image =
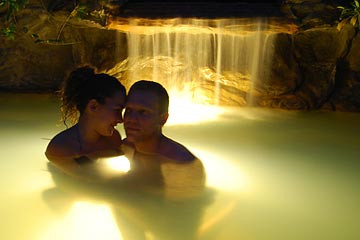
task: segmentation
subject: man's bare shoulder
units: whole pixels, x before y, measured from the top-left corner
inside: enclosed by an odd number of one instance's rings
[[[162,146],[160,150],[162,155],[166,156],[166,157],[179,162],[190,162],[195,160],[196,158],[185,146],[169,138],[165,137],[162,142]]]

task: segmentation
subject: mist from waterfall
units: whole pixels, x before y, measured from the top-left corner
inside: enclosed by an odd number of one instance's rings
[[[145,24],[142,19],[130,19],[127,28],[118,34],[126,34],[128,54],[126,60],[119,62],[116,69],[121,72],[121,80],[128,86],[142,78],[159,82],[165,86],[169,92],[174,92],[190,99],[194,102],[216,105],[252,105],[257,91],[256,86],[259,81],[263,81],[264,75],[260,76],[259,72],[264,70],[271,61],[272,55],[271,39],[267,30],[267,22],[263,19],[246,20],[242,19],[219,19],[215,20],[207,19],[178,19],[163,20],[158,23]]]

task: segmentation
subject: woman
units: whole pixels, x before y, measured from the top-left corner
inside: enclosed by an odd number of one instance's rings
[[[126,98],[126,92],[125,88],[117,79],[106,74],[96,74],[94,69],[88,66],[84,66],[73,71],[65,81],[60,93],[62,103],[61,107],[62,115],[62,119],[65,125],[69,119],[74,125],[56,135],[50,142],[45,153],[48,159],[56,166],[69,175],[88,178],[90,173],[84,170],[86,163],[90,163],[100,157],[106,157],[120,154],[121,138],[120,134],[115,128],[116,125],[123,122],[122,113]]]

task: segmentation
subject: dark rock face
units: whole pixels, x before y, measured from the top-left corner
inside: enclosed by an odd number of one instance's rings
[[[273,36],[274,39],[272,49],[273,47],[273,57],[271,60],[270,69],[263,69],[261,80],[262,79],[264,80],[260,81],[258,87],[262,93],[261,99],[258,105],[266,106],[266,104],[270,100],[276,101],[274,100],[285,95],[292,94],[298,87],[301,82],[300,74],[300,70],[295,58],[293,52],[288,50],[294,48],[293,40],[291,35],[283,33],[280,33]]]
[[[24,43],[12,43],[6,44],[6,42],[0,43],[7,46],[6,48],[2,48],[0,54],[0,89],[9,90],[40,91],[54,90],[62,80],[63,73],[74,64],[70,61],[72,57],[71,52],[71,48],[67,47],[48,46],[45,48],[35,44],[31,40]]]
[[[345,52],[344,44],[340,42],[337,30],[333,28],[328,29],[319,29],[309,30],[299,33],[294,36],[295,48],[294,52],[299,66],[302,71],[302,76],[303,82],[296,94],[296,95],[304,97],[307,103],[309,109],[318,108],[327,100],[334,89],[336,68],[337,59]]]
[[[127,51],[126,44],[126,37],[124,34],[118,35],[116,31],[112,30],[107,30],[95,28],[73,28],[68,30],[65,34],[66,38],[70,40],[68,41],[78,42],[72,46],[72,52],[73,60],[75,65],[89,64],[97,67],[98,71],[104,71],[114,66],[117,61],[121,61],[122,56],[126,58]],[[117,41],[125,43],[120,45],[125,46],[121,49],[117,49]]]
[[[274,43],[274,56],[272,60],[271,67],[266,74],[262,74],[265,76],[258,86],[262,93],[258,98],[257,104],[261,106],[290,109],[317,109],[321,108],[330,110],[353,111],[359,111],[359,69],[360,49],[359,35],[353,27],[348,25],[339,32],[335,27],[328,27],[314,28],[298,32],[294,34],[277,34]]]
[[[318,109],[344,111],[360,111],[360,37],[359,30],[350,25],[346,25],[341,31],[336,30],[336,25],[339,13],[336,7],[342,1],[309,1],[294,0],[290,1],[282,1],[282,10],[298,23],[299,29],[296,33],[279,32],[271,35],[272,43],[269,47],[273,53],[273,58],[265,64],[271,67],[259,69],[259,80],[252,89],[249,82],[233,75],[230,79],[223,76],[224,80],[220,82],[220,103],[230,105],[248,105],[248,93],[252,93],[254,97],[253,104],[264,107],[307,110]],[[15,41],[0,37],[0,91],[36,91],[45,92],[57,90],[67,73],[78,65],[89,64],[97,67],[99,71],[109,71],[118,76],[126,76],[126,72],[123,68],[121,74],[116,71],[115,66],[126,59],[128,54],[126,34],[111,30],[90,22],[73,20],[68,22],[60,33],[61,28],[69,13],[60,11],[50,16],[47,12],[41,9],[23,10],[17,17],[17,29]],[[214,81],[203,81],[201,87],[210,94],[214,92]],[[61,42],[36,42],[31,34],[37,34],[40,40],[61,39]]]
[[[42,9],[29,11],[24,10],[21,15],[17,18],[17,30],[15,40],[11,40],[1,36],[0,41],[0,89],[4,91],[53,91],[58,89],[66,74],[77,66],[85,64],[90,64],[97,67],[100,72],[113,66],[116,62],[115,51],[116,41],[123,41],[117,38],[116,31],[106,30],[97,25],[84,25],[76,21],[67,23],[60,35],[60,30],[65,21],[67,15],[62,12],[52,17]],[[126,56],[127,48],[118,50],[120,55]],[[31,36],[35,33],[38,37],[38,42]],[[55,40],[60,36],[59,41]]]
[[[336,73],[336,81],[335,88],[336,90],[329,100],[329,104],[333,109],[345,111],[359,111],[360,105],[360,40],[360,34],[358,33],[352,40],[349,44],[348,54],[339,60],[338,65],[338,69]]]
[[[283,0],[282,3],[282,9],[283,13],[295,20],[301,29],[307,29],[323,25],[331,26],[338,20],[340,15],[340,10],[336,7],[340,5],[343,6],[349,3],[348,1],[340,0]]]

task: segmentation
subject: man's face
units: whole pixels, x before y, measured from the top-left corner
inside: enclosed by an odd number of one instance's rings
[[[124,117],[124,126],[128,142],[136,143],[154,139],[161,133],[161,129],[167,118],[167,114],[160,114],[159,106],[158,101],[158,97],[155,93],[149,92],[145,90],[134,90],[129,94],[128,99],[126,105]]]

